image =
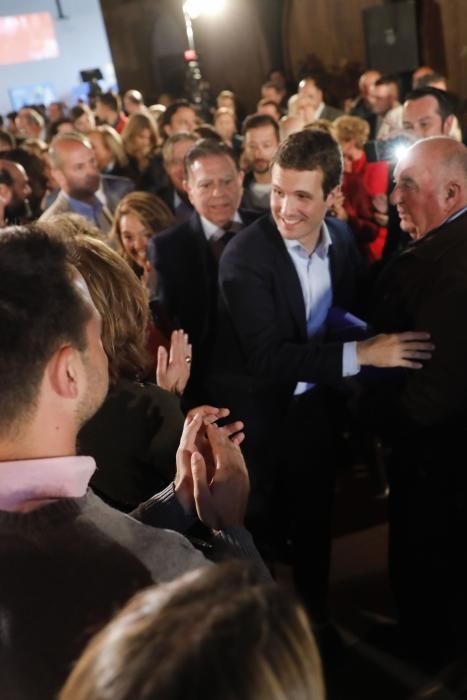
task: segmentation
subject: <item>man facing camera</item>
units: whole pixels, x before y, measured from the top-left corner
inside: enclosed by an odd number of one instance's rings
[[[362,365],[420,367],[419,359],[426,357],[422,334],[383,336],[355,342],[332,340],[332,326],[346,323],[342,310],[353,307],[359,277],[359,261],[352,234],[345,223],[325,217],[338,192],[342,173],[342,155],[336,142],[327,132],[307,130],[290,135],[279,147],[272,161],[271,215],[265,215],[231,241],[221,260],[219,272],[220,292],[218,336],[214,354],[215,366],[210,380],[211,398],[229,398],[229,407],[248,424],[246,447],[249,456],[257,531],[262,535],[276,524],[281,538],[292,541],[292,564],[296,586],[316,622],[325,622],[335,468],[332,434],[332,417],[327,408],[334,400],[328,387],[347,377],[358,374]],[[279,491],[280,504],[275,503],[274,487]]]
[[[247,210],[239,209],[242,192],[243,174],[239,171],[232,151],[225,145],[205,138],[196,144],[185,155],[185,187],[194,211],[188,220],[154,237],[150,244],[149,255],[158,275],[160,299],[175,322],[187,332],[193,347],[193,364],[191,377],[185,394],[198,400],[202,380],[208,367],[212,348],[217,302],[217,278],[218,262],[225,248],[240,230],[257,218],[258,214]]]

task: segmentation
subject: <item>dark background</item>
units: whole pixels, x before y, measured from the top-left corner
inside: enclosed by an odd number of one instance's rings
[[[226,0],[226,11],[220,16],[194,20],[195,40],[203,75],[210,83],[214,95],[222,88],[233,89],[248,110],[252,110],[258,98],[260,86],[269,70],[274,67],[283,68],[292,84],[296,82],[304,66],[317,63],[334,72],[345,72],[348,66],[365,67],[367,58],[362,13],[365,8],[391,5],[390,0]],[[182,0],[101,0],[102,8],[118,80],[122,91],[131,88],[140,89],[145,95],[147,103],[154,103],[160,93],[166,91],[179,93],[183,90],[184,70],[183,52],[186,47],[186,38],[182,12]],[[449,75],[451,89],[467,98],[467,3],[463,0],[413,0],[416,6],[417,20],[413,40],[418,46],[419,64],[428,64]]]

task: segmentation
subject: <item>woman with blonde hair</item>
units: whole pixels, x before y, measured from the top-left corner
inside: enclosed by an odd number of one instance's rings
[[[93,456],[99,466],[91,481],[94,490],[107,502],[121,510],[129,511],[169,483],[173,476],[175,457],[183,425],[183,418],[176,395],[183,392],[190,374],[191,350],[187,335],[181,331],[172,332],[170,352],[161,344],[157,353],[157,385],[142,381],[149,376],[154,378],[155,359],[147,350],[149,311],[147,294],[125,261],[103,241],[87,235],[75,235],[66,241],[71,260],[86,282],[92,299],[102,319],[102,343],[108,359],[110,388],[103,405],[78,434],[78,453]]]
[[[78,662],[60,695],[60,700],[217,700],[324,700],[324,686],[320,658],[304,611],[297,601],[274,584],[259,583],[252,571],[243,564],[235,562],[192,572],[170,583],[149,588],[136,595],[117,616],[91,642]]]
[[[99,169],[104,174],[118,176],[129,177],[131,173],[128,166],[128,158],[125,151],[121,137],[115,129],[108,125],[101,125],[89,131],[87,135],[93,147]]]
[[[159,147],[160,143],[158,129],[155,119],[148,113],[135,113],[130,116],[121,134],[125,151],[128,157],[131,176],[136,185],[136,189],[156,193],[163,188],[167,180]]]
[[[155,274],[147,255],[149,240],[157,233],[169,227],[175,223],[175,217],[163,200],[153,194],[139,191],[126,194],[119,203],[115,212],[110,238],[118,253],[127,261],[149,290],[151,295],[155,290]]]
[[[344,208],[347,214],[349,223],[356,236],[357,242],[368,263],[373,263],[382,257],[387,235],[388,210],[387,197],[389,182],[389,167],[387,162],[368,162],[364,149],[369,133],[369,124],[364,120],[356,116],[343,115],[333,122],[334,133],[342,151],[344,162],[344,172],[342,188],[344,196]]]

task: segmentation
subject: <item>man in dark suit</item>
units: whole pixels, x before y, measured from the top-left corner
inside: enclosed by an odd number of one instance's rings
[[[419,367],[416,361],[424,347],[417,342],[425,335],[381,336],[356,342],[331,341],[332,317],[339,316],[336,306],[347,308],[353,304],[357,285],[359,262],[352,235],[344,223],[324,217],[339,189],[342,172],[342,159],[339,147],[330,135],[322,131],[305,130],[291,135],[280,145],[273,159],[272,172],[271,216],[265,215],[231,242],[219,263],[220,301],[218,335],[214,356],[215,365],[210,379],[211,397],[227,403],[234,416],[241,416],[247,427],[247,446],[255,507],[253,526],[260,537],[276,528],[292,542],[292,563],[296,587],[316,622],[326,623],[326,597],[329,568],[330,540],[335,468],[332,445],[332,424],[328,417],[328,405],[333,399],[325,385],[336,384],[345,376],[357,374],[362,365]],[[273,488],[280,486],[280,507],[270,514],[268,508],[274,501]],[[340,314],[340,325],[352,324]]]
[[[420,327],[430,333],[436,348],[433,358],[421,372],[403,375],[398,383],[392,382],[370,402],[371,415],[379,415],[393,448],[390,466],[390,574],[403,632],[408,636],[410,647],[427,663],[446,663],[464,648],[467,640],[467,561],[465,544],[467,533],[467,471],[465,467],[465,428],[467,421],[467,327],[464,317],[467,300],[467,148],[448,137],[438,136],[417,142],[396,165],[392,201],[397,206],[402,228],[413,240],[386,268],[375,291],[373,321],[376,327],[391,332]]]
[[[91,221],[106,234],[111,230],[113,215],[117,205],[124,195],[133,190],[133,184],[126,178],[111,176],[101,176],[98,167],[94,151],[90,142],[83,136],[73,133],[56,136],[51,145],[50,152],[53,168],[52,173],[61,188],[54,202],[40,217],[40,221],[46,221],[56,214],[72,212],[82,215]]]
[[[225,247],[236,232],[252,222],[259,214],[238,208],[242,194],[243,174],[239,171],[233,153],[226,145],[208,139],[202,139],[185,155],[186,189],[191,203],[195,210],[188,220],[154,237],[150,244],[149,255],[158,275],[159,298],[174,321],[188,333],[193,347],[193,363],[191,377],[185,394],[190,401],[202,400],[201,384],[211,357],[217,302],[217,277],[218,261]]]
[[[194,145],[199,138],[196,133],[184,131],[186,132],[177,132],[168,137],[164,143],[162,150],[163,162],[168,181],[162,184],[162,188],[155,193],[164,200],[176,217],[177,222],[181,222],[189,218],[193,211],[193,208],[190,203],[184,186],[185,178],[184,158],[186,154]]]

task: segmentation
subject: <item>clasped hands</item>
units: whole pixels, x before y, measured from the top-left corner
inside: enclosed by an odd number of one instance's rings
[[[205,525],[215,531],[231,527],[243,527],[249,492],[249,477],[240,446],[244,439],[243,422],[237,421],[221,427],[217,426],[216,421],[229,415],[229,409],[220,409],[210,406],[202,406],[192,410],[187,415],[176,459],[177,469],[175,480],[175,494],[185,511],[196,511],[199,518]]]

